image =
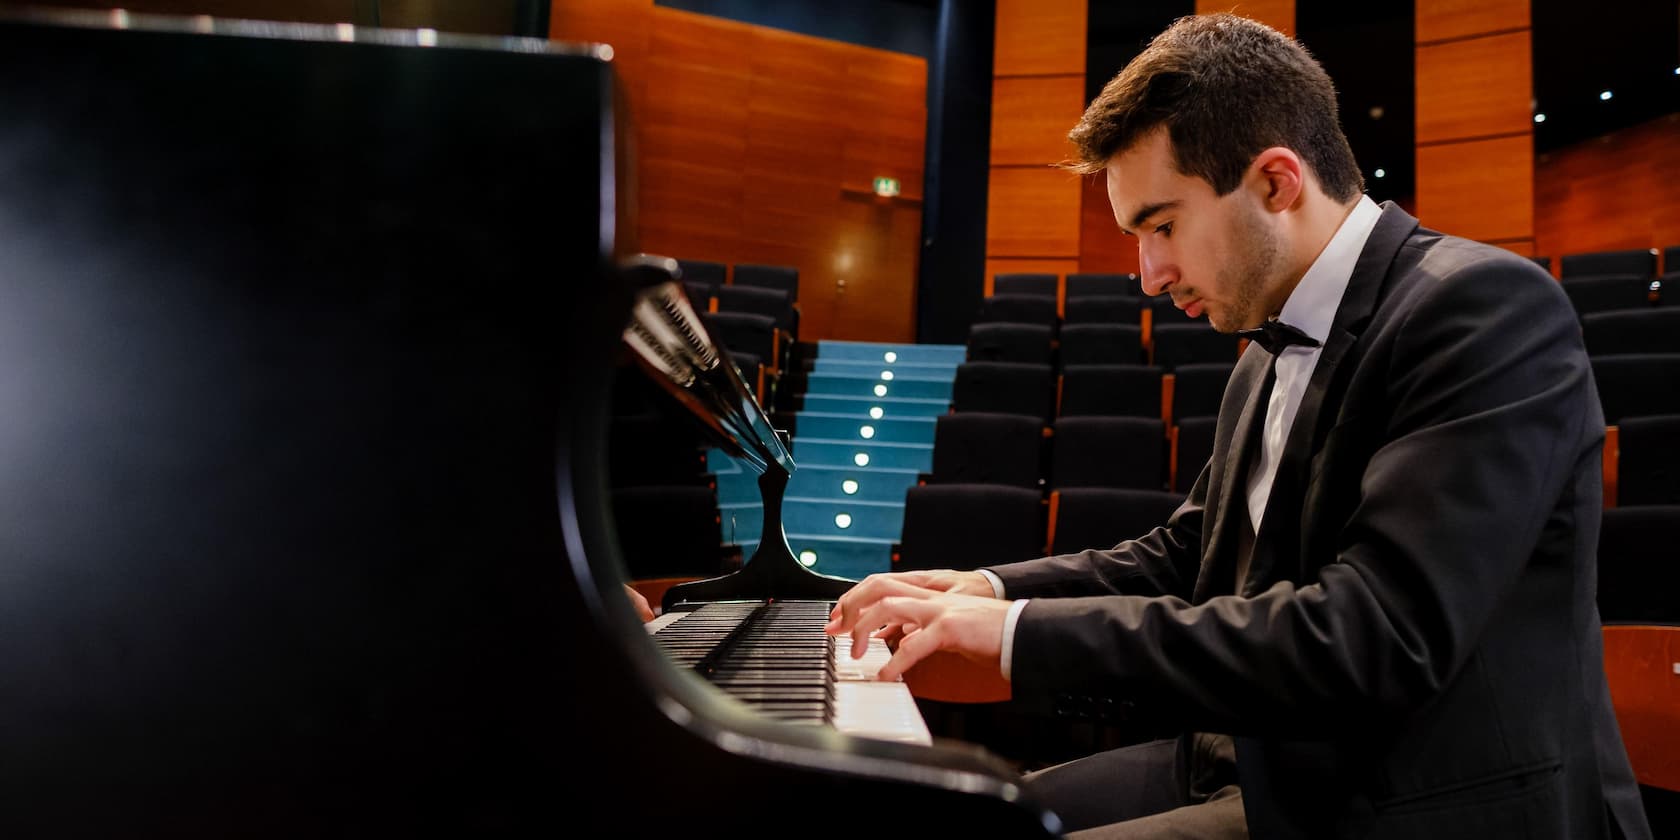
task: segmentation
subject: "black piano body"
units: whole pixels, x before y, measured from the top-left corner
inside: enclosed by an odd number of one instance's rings
[[[624,600],[605,487],[606,396],[631,296],[613,266],[629,250],[612,67],[596,50],[526,41],[444,38],[430,47],[410,33],[101,14],[15,13],[0,21],[0,832],[8,836],[625,836],[684,829],[712,835],[1047,836],[1056,819],[1029,801],[1003,764],[974,750],[882,743],[764,720],[661,658]]]

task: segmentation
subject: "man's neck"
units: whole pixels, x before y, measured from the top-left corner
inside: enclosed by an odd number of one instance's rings
[[[1271,302],[1268,317],[1277,317],[1295,289],[1360,201],[1360,194],[1342,204],[1322,195],[1303,199],[1292,227],[1289,268]]]

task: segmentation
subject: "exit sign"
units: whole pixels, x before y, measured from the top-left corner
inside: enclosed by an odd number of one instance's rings
[[[900,192],[899,182],[896,178],[882,177],[877,177],[873,179],[873,190],[877,195],[887,197],[898,196]]]

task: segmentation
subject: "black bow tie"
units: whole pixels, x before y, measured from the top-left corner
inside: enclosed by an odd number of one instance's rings
[[[1284,348],[1293,345],[1299,345],[1307,347],[1318,347],[1320,343],[1297,328],[1274,319],[1269,319],[1257,328],[1236,331],[1236,335],[1257,342],[1273,356],[1279,355]]]

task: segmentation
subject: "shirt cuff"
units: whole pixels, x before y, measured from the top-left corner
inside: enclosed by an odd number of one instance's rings
[[[985,577],[992,586],[994,597],[1001,600],[1005,597],[1003,584],[1000,578],[994,573],[985,569],[978,569],[977,571]]]
[[[1011,680],[1013,645],[1013,639],[1018,620],[1029,599],[1021,599],[1013,602],[1010,607],[1003,626],[1000,657],[1000,669],[1002,677],[1007,681]]]

